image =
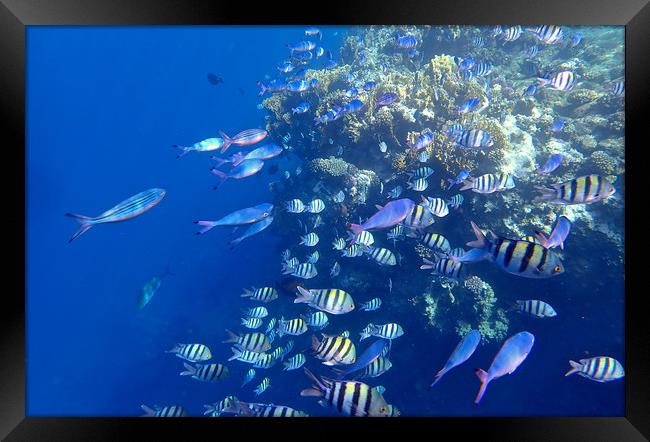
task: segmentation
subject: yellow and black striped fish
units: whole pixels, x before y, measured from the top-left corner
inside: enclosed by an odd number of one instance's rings
[[[266,376],[262,381],[257,387],[254,391],[258,396],[264,392],[270,385],[270,379]]]
[[[375,260],[378,264],[382,265],[386,265],[393,266],[397,264],[397,260],[395,254],[390,250],[385,248],[373,247],[366,247],[365,252],[371,258]]]
[[[426,206],[422,205],[416,205],[410,214],[404,219],[403,224],[406,229],[406,236],[414,237],[413,229],[421,229],[429,226],[434,223],[434,215],[430,212]]]
[[[202,344],[188,344],[178,343],[171,350],[165,351],[168,353],[174,353],[178,357],[186,360],[192,362],[205,361],[211,359],[212,355],[210,349],[206,346]]]
[[[492,261],[496,266],[509,273],[527,278],[547,278],[564,273],[564,268],[558,255],[551,250],[546,248],[539,244],[532,242],[495,236],[492,240],[487,239],[475,223],[470,222],[477,239],[466,244],[474,249],[457,258],[453,258],[458,262],[471,263],[486,259]]]
[[[404,330],[399,324],[395,323],[390,323],[381,325],[368,324],[361,333],[360,340],[363,340],[370,336],[374,336],[382,338],[391,340],[399,337],[404,334]]]
[[[270,368],[276,364],[277,363],[277,359],[273,354],[269,354],[264,353],[260,354],[260,358],[253,364],[253,367],[266,369]]]
[[[286,406],[261,404],[257,403],[247,403],[236,399],[223,411],[234,413],[241,416],[268,417],[308,417],[308,415],[302,411]]]
[[[586,359],[582,359],[578,362],[570,360],[569,362],[572,368],[564,376],[568,376],[575,373],[585,378],[599,382],[607,382],[622,378],[626,374],[620,362],[613,358],[605,356],[599,356]]]
[[[323,339],[321,343],[316,336],[312,336],[312,347],[315,352],[315,357],[324,361],[323,364],[328,366],[340,364],[343,365],[353,364],[356,360],[356,349],[354,343],[348,338],[340,336],[330,336],[322,333]]]
[[[423,244],[429,248],[436,249],[446,252],[450,250],[451,248],[449,241],[443,236],[439,234],[435,233],[426,233],[419,239]]]
[[[237,360],[248,363],[257,363],[261,358],[265,357],[266,353],[254,352],[245,349],[238,344],[231,348],[233,355],[227,361]]]
[[[187,417],[187,412],[182,406],[174,405],[161,407],[156,405],[152,408],[145,405],[141,405],[141,408],[147,413],[142,417]]]
[[[591,175],[578,177],[572,180],[554,185],[550,188],[539,186],[537,188],[542,194],[536,199],[539,201],[547,201],[553,203],[566,205],[581,204],[588,204],[607,199],[617,191],[608,180],[598,175]]]
[[[319,379],[305,367],[305,372],[315,384],[312,387],[301,391],[301,396],[314,397],[321,397],[320,405],[328,405],[336,408],[339,412],[349,416],[369,417],[384,417],[388,415],[389,409],[388,405],[382,395],[375,389],[364,383],[352,381],[338,381],[326,378]]]
[[[350,294],[340,289],[315,289],[307,290],[302,287],[298,286],[296,295],[298,296],[293,303],[307,303],[309,306],[335,315],[347,313],[354,310],[355,306],[354,302]]]
[[[223,379],[227,379],[229,376],[229,368],[222,364],[195,364],[195,366],[185,363],[184,364],[185,370],[179,374],[182,376],[190,376],[194,379],[207,382],[212,382]]]
[[[263,352],[271,348],[271,344],[267,336],[263,333],[258,332],[248,333],[240,336],[226,329],[226,331],[230,337],[226,340],[222,342],[227,343],[237,343],[245,349],[254,352]]]
[[[392,366],[391,361],[385,357],[379,356],[370,363],[365,369],[363,373],[362,378],[369,377],[377,377],[389,370]]]
[[[510,310],[515,310],[534,316],[538,318],[551,317],[555,317],[557,314],[553,307],[547,303],[539,300],[516,300],[514,305],[512,306]]]
[[[278,336],[282,337],[285,334],[293,335],[296,336],[301,335],[307,331],[308,327],[305,321],[301,318],[296,318],[285,321],[283,317],[278,321],[277,330]]]
[[[246,317],[248,318],[241,318],[241,324],[250,329],[255,329],[259,328],[262,324],[263,323],[262,319],[258,318],[250,317]]]
[[[253,287],[251,290],[245,289],[241,296],[242,297],[250,297],[251,299],[267,303],[272,301],[278,298],[278,294],[277,290],[271,287],[265,287],[257,289]]]

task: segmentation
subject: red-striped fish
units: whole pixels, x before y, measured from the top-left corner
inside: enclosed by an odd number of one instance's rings
[[[166,194],[166,190],[158,188],[153,188],[137,194],[121,202],[115,206],[96,217],[90,217],[66,212],[66,216],[75,218],[81,225],[69,241],[70,243],[79,236],[95,225],[100,224],[124,221],[140,215],[147,211],[159,203]]]
[[[224,143],[220,153],[223,153],[233,144],[240,146],[246,146],[254,144],[264,139],[268,134],[267,130],[259,129],[248,129],[239,133],[231,138],[221,131],[219,131],[220,136],[224,138]]]

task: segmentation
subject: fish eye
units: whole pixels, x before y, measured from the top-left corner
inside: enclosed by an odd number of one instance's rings
[[[561,271],[561,267],[560,265],[556,265],[554,268],[554,272],[557,273]]]

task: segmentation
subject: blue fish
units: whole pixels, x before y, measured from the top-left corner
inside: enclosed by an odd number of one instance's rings
[[[561,249],[563,249],[564,243],[570,232],[572,225],[571,221],[566,216],[559,216],[556,221],[555,225],[552,230],[550,235],[547,239],[542,232],[535,231],[535,236],[545,248],[553,248],[559,245]]]
[[[287,86],[287,82],[283,79],[274,79],[265,84],[260,81],[256,81],[260,89],[258,96],[262,96],[267,92],[271,93],[275,93],[280,92],[285,90]]]
[[[350,113],[358,112],[359,111],[363,108],[364,104],[363,102],[357,99],[354,99],[344,106],[343,111],[343,112]]]
[[[356,87],[352,87],[345,92],[345,96],[349,98],[354,98],[358,96],[359,92],[357,88]]]
[[[566,121],[561,119],[559,119],[555,121],[551,127],[551,131],[555,132],[559,132],[560,131],[565,127]]]
[[[310,83],[305,80],[295,80],[288,83],[287,82],[286,90],[292,92],[302,92],[307,91],[310,87]]]
[[[396,39],[395,41],[397,46],[404,49],[409,49],[417,47],[418,42],[417,38],[413,35],[408,34],[403,36],[400,31],[396,35]]]
[[[239,237],[229,242],[230,250],[235,249],[233,248],[243,240],[260,232],[267,228],[273,221],[273,216],[269,216],[261,220],[250,225],[243,234]]]
[[[377,85],[376,81],[368,81],[364,84],[363,88],[365,91],[369,91],[375,88]]]
[[[472,111],[480,104],[480,100],[478,98],[474,97],[467,100],[458,108],[458,113],[461,114],[466,114]]]
[[[467,81],[471,80],[474,76],[474,75],[473,71],[469,70],[464,70],[466,71],[462,71],[462,78]]]
[[[547,161],[542,167],[537,169],[537,173],[541,175],[550,173],[557,169],[561,164],[563,160],[564,156],[562,153],[558,153],[551,156]]]
[[[471,357],[480,342],[481,336],[479,330],[471,330],[459,343],[454,350],[443,368],[436,374],[433,383],[429,386],[429,390],[441,379],[444,374],[453,368],[463,363]]]
[[[474,59],[470,57],[463,59],[459,57],[455,56],[454,60],[458,67],[460,71],[468,70],[472,69],[476,63],[475,63]]]
[[[292,108],[292,113],[294,114],[298,113],[299,114],[305,113],[309,110],[310,106],[308,102],[302,102],[299,104],[294,108]]]
[[[344,370],[340,370],[336,371],[339,377],[339,379],[346,378],[351,374],[357,371],[362,370],[372,363],[376,359],[381,355],[385,348],[390,342],[383,339],[379,339],[369,346],[361,355],[357,357],[355,363],[349,366]]]
[[[449,190],[450,189],[455,185],[460,184],[466,179],[469,177],[469,171],[465,169],[459,173],[455,179],[447,179],[447,180],[450,184]]]
[[[583,39],[583,36],[580,34],[576,34],[572,36],[571,41],[571,47],[575,47],[580,44]]]
[[[536,84],[532,84],[526,88],[523,94],[525,96],[534,96],[537,90],[537,86]]]

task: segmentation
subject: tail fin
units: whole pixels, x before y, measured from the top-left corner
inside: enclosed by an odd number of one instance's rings
[[[439,381],[446,372],[447,371],[444,367],[435,375],[434,380],[428,388],[430,390],[432,389],[435,384]]]
[[[232,350],[233,354],[229,359],[228,357],[228,361],[231,361],[237,359],[242,353],[242,352],[239,348],[235,347],[231,347],[231,352]]]
[[[226,135],[223,131],[219,131],[219,135],[224,139],[224,143],[222,149],[221,148],[221,153],[224,153],[230,146],[233,142],[233,139]]]
[[[473,241],[466,243],[467,246],[475,248],[483,248],[487,245],[486,239],[483,233],[473,221],[470,221],[471,223],[472,228],[475,234],[477,239]]]
[[[546,248],[548,248],[548,239],[542,232],[536,231],[535,232],[535,237],[539,240],[541,245]]]
[[[93,218],[81,215],[70,213],[66,213],[65,215],[73,218],[80,223],[80,227],[78,229],[70,239],[68,243],[72,242],[74,240],[93,226]]]
[[[582,364],[579,363],[572,360],[569,361],[569,362],[572,368],[564,375],[567,376],[568,376],[581,371],[582,369]]]
[[[224,341],[221,342],[225,343],[238,343],[239,341],[239,336],[227,329],[226,330],[227,334],[228,332],[228,339]]]
[[[218,170],[216,167],[212,167],[210,170],[212,173],[220,178],[220,181],[215,185],[213,189],[216,190],[220,187],[227,178],[227,175],[223,172]]]
[[[166,350],[165,353],[178,353],[180,351],[181,345],[179,344],[175,344],[173,348],[169,350]]]
[[[305,289],[302,287],[298,286],[297,288],[298,292],[295,294],[298,296],[294,301],[294,303],[307,303],[311,301],[313,297],[310,291]]]
[[[507,312],[516,311],[520,309],[520,305],[515,301],[515,302],[510,304],[509,308],[506,310]]]
[[[194,223],[199,225],[204,226],[200,231],[196,232],[196,235],[200,235],[210,230],[218,224],[214,221],[205,221],[199,220],[194,222]]]
[[[312,350],[315,351],[319,348],[320,344],[320,342],[316,336],[314,335],[312,335]]]
[[[470,189],[473,187],[473,179],[469,178],[462,181],[462,185],[460,189],[460,191],[462,191]]]
[[[205,415],[209,415],[216,411],[216,406],[212,404],[208,404],[210,405],[204,405],[204,409],[205,407],[206,409],[203,414]]]
[[[267,90],[267,88],[262,82],[258,80],[256,83],[260,89],[258,96],[261,96],[265,94]]]
[[[180,373],[181,376],[193,376],[196,372],[196,368],[185,362],[183,364],[186,370]]]
[[[314,386],[310,388],[302,390],[300,394],[301,396],[316,397],[323,397],[326,387],[321,380],[317,378],[314,374],[305,367],[304,368],[305,374],[314,382]]]
[[[423,258],[423,263],[420,267],[420,269],[424,270],[428,269],[432,269],[434,267],[434,263],[431,261],[425,258]]]
[[[548,188],[543,186],[536,186],[536,189],[541,192],[541,195],[537,196],[534,201],[549,201],[555,199],[557,193],[555,189]]]
[[[230,162],[226,159],[220,158],[216,156],[212,155],[210,158],[217,162],[217,165],[214,167],[219,167],[223,165],[224,164]]]
[[[178,159],[184,156],[193,149],[191,149],[188,146],[174,145],[173,146],[173,147],[181,150],[182,151],[178,154],[176,158]]]
[[[146,414],[142,417],[150,417],[155,416],[156,412],[155,410],[150,407],[147,406],[143,404],[142,403],[141,407]]]
[[[251,289],[253,290],[245,289],[244,288],[244,292],[239,296],[244,297],[252,297],[254,294],[255,288]]]
[[[487,380],[487,373],[483,370],[479,368],[474,371],[481,382],[481,384],[479,390],[474,402],[476,404],[480,403],[479,402],[482,398],[486,390],[487,386],[489,382]]]
[[[231,162],[234,168],[240,164],[244,161],[245,155],[241,153],[234,153],[231,157]]]

